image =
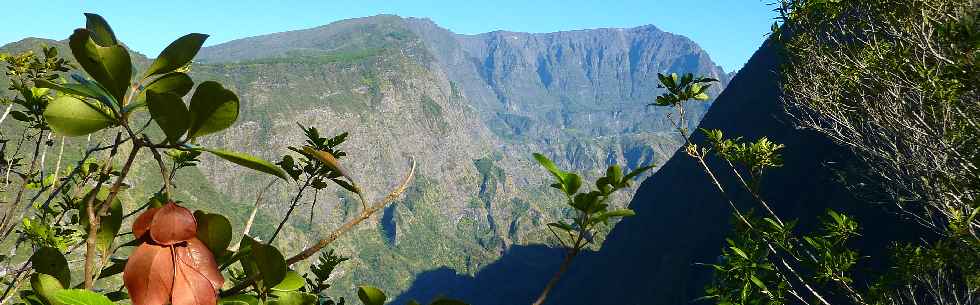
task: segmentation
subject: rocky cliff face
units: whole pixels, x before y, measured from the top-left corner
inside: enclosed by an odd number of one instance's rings
[[[731,209],[695,160],[684,153],[676,154],[638,188],[630,205],[638,214],[620,222],[607,236],[601,252],[587,252],[579,256],[552,292],[546,304],[713,304],[711,299],[700,299],[711,278],[712,268],[701,265],[714,263],[726,245],[725,239],[731,231]],[[847,168],[862,168],[848,150],[813,132],[797,128],[781,101],[778,73],[782,60],[778,46],[768,41],[753,56],[719,97],[698,127],[722,130],[728,136],[755,139],[766,137],[787,147],[782,151],[785,166],[768,171],[762,182],[762,194],[776,212],[785,219],[799,219],[798,229],[812,231],[827,208],[853,215],[860,222],[875,222],[879,224],[862,228],[862,236],[853,245],[866,258],[860,259],[855,267],[857,282],[879,276],[895,240],[915,240],[917,227],[879,205],[860,200],[839,181],[840,170]],[[477,305],[528,303],[535,299],[560,264],[561,250],[538,245],[510,247],[507,253],[472,277],[458,274],[446,268],[438,268],[419,274],[415,283],[392,303],[399,304],[413,298],[424,300],[440,295],[463,299]],[[757,207],[752,196],[739,187],[736,178],[722,170],[728,166],[716,158],[710,158],[709,163],[733,200],[745,210]],[[708,141],[699,133],[691,139],[702,147]]]
[[[729,77],[691,40],[647,26],[629,29],[603,29],[540,34],[497,32],[475,35],[457,35],[426,20],[384,15],[343,21],[316,28],[242,39],[202,49],[190,75],[197,81],[218,80],[239,94],[242,104],[240,121],[226,133],[206,139],[208,145],[238,150],[274,160],[304,140],[295,123],[317,127],[326,135],[349,131],[350,137],[343,147],[351,157],[345,162],[373,199],[382,196],[406,172],[410,158],[418,163],[418,174],[407,194],[377,217],[337,243],[338,252],[354,258],[341,266],[334,290],[349,296],[355,284],[371,283],[394,295],[409,287],[419,271],[448,267],[454,273],[475,274],[513,246],[546,242],[547,232],[542,226],[566,213],[554,192],[547,188],[549,177],[530,159],[531,152],[545,152],[564,168],[595,174],[613,162],[633,167],[666,161],[679,145],[661,110],[645,107],[658,93],[656,72],[690,72],[719,78],[726,85]],[[270,178],[207,157],[190,183],[184,183],[184,198],[202,208],[246,213],[257,193]],[[304,196],[291,224],[276,242],[290,253],[332,230],[360,208],[346,192],[329,189]],[[295,186],[278,183],[268,194],[254,234],[264,238],[277,218],[284,214]],[[197,197],[190,190],[203,184],[218,193]],[[696,123],[708,106],[691,107],[692,123]],[[633,194],[624,194],[617,204],[624,205]]]

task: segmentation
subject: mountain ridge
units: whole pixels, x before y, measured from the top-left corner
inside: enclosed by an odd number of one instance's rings
[[[387,190],[412,158],[419,164],[417,177],[404,197],[333,245],[340,253],[354,258],[338,267],[334,294],[351,297],[354,285],[371,283],[394,295],[409,287],[418,272],[441,267],[471,275],[494,261],[507,249],[516,245],[549,243],[543,224],[565,216],[564,206],[548,187],[548,175],[529,159],[532,152],[543,152],[563,167],[593,176],[615,162],[630,168],[665,161],[681,143],[664,118],[667,111],[646,107],[661,90],[656,87],[656,72],[701,73],[723,80],[712,92],[714,96],[727,83],[726,74],[694,42],[649,26],[617,38],[587,30],[528,35],[526,40],[506,38],[513,32],[496,32],[479,35],[459,35],[429,22],[390,16],[357,19],[305,30],[203,48],[190,73],[196,81],[217,80],[238,94],[242,103],[240,121],[223,133],[203,140],[204,145],[241,151],[273,161],[303,139],[295,124],[318,127],[322,135],[350,132],[351,138],[342,147],[352,158],[343,160],[370,197]],[[275,243],[286,252],[295,251],[350,217],[357,210],[349,193],[330,189],[303,197],[292,219]],[[268,178],[205,155],[199,169],[206,185],[220,193],[222,202],[202,202],[186,191],[180,198],[197,207],[246,211]],[[263,237],[263,226],[284,214],[293,188],[282,183],[269,190],[263,200],[264,218],[257,224],[255,236]],[[710,103],[689,108],[692,124],[696,124]],[[631,189],[614,202],[622,207],[631,196]],[[242,58],[237,61],[221,61],[216,58]],[[178,183],[177,190],[190,187]]]

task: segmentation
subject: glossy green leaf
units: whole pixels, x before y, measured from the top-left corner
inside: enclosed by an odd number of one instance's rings
[[[71,96],[62,96],[51,101],[43,114],[44,117],[53,131],[66,136],[79,136],[88,134],[112,126],[115,122],[109,115],[106,109]]]
[[[30,279],[31,288],[47,302],[52,305],[57,305],[61,304],[53,297],[55,293],[64,289],[64,285],[62,285],[58,279],[51,275],[40,273],[33,273]]]
[[[68,287],[70,284],[71,277],[68,263],[63,254],[57,249],[50,247],[41,247],[30,258],[32,265],[35,272],[49,275],[57,279],[63,287]]]
[[[316,305],[318,300],[319,299],[317,295],[309,293],[293,291],[288,292],[278,292],[273,294],[277,297],[268,302],[269,305]]]
[[[74,84],[70,83],[64,84],[56,84],[47,80],[39,79],[34,81],[37,87],[54,89],[63,93],[70,94],[96,99],[100,96],[100,92],[88,86],[81,84]]]
[[[201,150],[209,152],[221,158],[242,166],[276,176],[285,180],[288,180],[288,175],[278,167],[271,163],[262,159],[242,153],[216,149],[201,148]]]
[[[545,156],[539,153],[534,153],[533,156],[539,164],[540,164],[553,175],[561,181],[563,180],[564,173],[549,159]]]
[[[128,112],[146,105],[146,96],[147,92],[152,91],[159,93],[170,93],[180,97],[185,96],[193,88],[194,82],[186,73],[174,72],[159,77],[146,85],[126,108]]]
[[[66,305],[114,305],[114,303],[105,296],[94,291],[82,289],[66,289],[54,293],[53,295],[56,300]]]
[[[749,258],[747,254],[744,251],[737,247],[731,246],[730,249],[734,251],[736,254],[744,259],[749,260]]]
[[[171,72],[188,64],[196,55],[205,41],[209,36],[204,34],[192,33],[181,37],[174,41],[164,49],[154,61],[145,73],[144,78],[154,75]]]
[[[258,275],[260,287],[274,287],[284,280],[287,274],[287,265],[283,256],[276,248],[256,242],[250,240],[250,255],[242,257],[243,265],[246,266],[245,271],[250,276]]]
[[[274,291],[280,291],[285,292],[298,290],[304,286],[306,282],[304,278],[298,273],[294,271],[290,270],[286,274],[285,278],[278,284],[271,288]]]
[[[98,14],[88,13],[84,13],[86,20],[86,29],[91,32],[92,39],[98,44],[102,46],[111,46],[118,45],[118,41],[115,36],[113,31],[105,19]]]
[[[569,195],[573,195],[578,192],[582,184],[582,178],[577,174],[573,173],[569,173],[564,175],[564,180],[563,182],[565,186],[565,192]]]
[[[209,134],[220,131],[229,127],[237,120],[239,113],[239,99],[233,92],[222,87],[219,83],[211,81],[207,81],[198,85],[191,99],[190,106],[190,127],[188,131],[189,137],[193,138]]]
[[[227,250],[232,238],[232,227],[229,220],[222,215],[207,213],[200,211],[196,211],[194,215],[198,223],[197,236],[211,251],[217,257],[222,256]]]
[[[121,202],[118,196],[116,196],[110,206],[108,215],[100,217],[100,224],[97,236],[96,246],[99,251],[106,253],[111,249],[113,242],[121,227],[123,216]],[[82,232],[88,232],[89,226],[87,207],[87,203],[91,196],[96,196],[93,203],[96,208],[102,205],[109,195],[109,188],[101,187],[98,191],[92,190],[80,201],[78,207],[80,219],[80,224]]]
[[[118,100],[104,87],[97,82],[78,74],[72,73],[71,78],[78,82],[79,85],[83,86],[89,90],[96,93],[95,99],[108,109],[111,109],[117,112],[121,109]]]
[[[102,46],[93,41],[91,31],[84,29],[76,29],[69,39],[69,45],[76,60],[89,75],[107,89],[110,94],[118,101],[122,101],[130,85],[132,74],[132,66],[128,51],[121,45]]]
[[[387,301],[387,296],[379,289],[373,287],[367,286],[360,286],[356,288],[358,297],[364,305],[382,305]]]
[[[180,139],[188,129],[188,110],[180,97],[171,93],[158,93],[155,91],[147,91],[146,96],[146,102],[152,118],[164,132],[168,140],[172,143],[178,143]]]

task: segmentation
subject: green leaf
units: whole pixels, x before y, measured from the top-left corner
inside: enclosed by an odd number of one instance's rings
[[[288,181],[288,175],[278,167],[269,162],[253,156],[242,153],[235,152],[217,149],[200,148],[200,150],[206,151],[231,162],[248,168],[273,175]]]
[[[145,74],[144,78],[154,75],[171,72],[186,65],[194,58],[204,42],[209,36],[205,34],[193,33],[181,37],[174,41],[163,50],[148,69]]]
[[[188,111],[185,105],[179,96],[169,93],[159,93],[152,91],[148,91],[146,102],[152,118],[164,132],[168,140],[172,143],[178,143],[188,128]]]
[[[73,73],[71,76],[78,84],[87,88],[88,90],[96,93],[95,99],[99,101],[106,108],[115,111],[121,110],[118,100],[103,86],[97,82],[78,74]]]
[[[615,210],[603,213],[604,216],[609,217],[625,217],[634,216],[635,214],[634,210],[628,209],[619,209]]]
[[[101,217],[99,229],[97,236],[96,246],[99,251],[106,253],[111,249],[114,240],[121,227],[123,215],[122,211],[121,202],[118,196],[116,196],[110,206],[108,215]],[[97,191],[95,190],[90,191],[79,203],[78,211],[79,210],[80,224],[82,232],[87,232],[89,228],[89,224],[87,208],[87,203],[91,196],[96,196],[93,205],[97,208],[104,204],[104,200],[108,199],[109,189],[101,186]]]
[[[198,210],[194,214],[198,224],[197,237],[210,249],[214,256],[219,257],[223,255],[227,250],[232,238],[232,227],[229,220],[222,215],[207,213]]]
[[[107,114],[105,109],[71,96],[62,96],[51,101],[43,114],[51,129],[57,133],[68,136],[79,136],[88,134],[114,125],[115,120]]]
[[[768,291],[768,289],[764,283],[758,278],[754,275],[750,275],[750,280],[757,286],[764,291]]]
[[[147,92],[152,91],[159,93],[170,93],[182,98],[192,89],[194,84],[192,80],[187,74],[178,72],[172,72],[155,79],[144,87],[126,108],[128,112],[146,105]]]
[[[241,294],[239,295],[235,295],[222,298],[218,301],[218,305],[262,305],[261,301],[255,296],[246,294]]]
[[[382,305],[387,301],[387,296],[379,289],[373,287],[367,286],[358,286],[357,291],[358,297],[364,305]]]
[[[66,289],[54,293],[54,298],[58,301],[66,305],[116,305],[104,295],[89,290],[81,289]]]
[[[96,99],[101,95],[99,91],[94,88],[81,84],[76,84],[68,83],[59,85],[44,79],[35,80],[36,87],[53,89],[63,93],[70,94]]]
[[[540,164],[553,175],[561,181],[563,181],[564,174],[552,161],[542,154],[538,153],[534,153],[533,156],[539,164]]]
[[[242,258],[245,271],[249,276],[258,275],[259,277],[260,287],[266,288],[275,286],[284,280],[287,274],[287,265],[283,256],[275,247],[259,243],[254,241],[250,241],[251,254]]]
[[[91,31],[84,29],[76,29],[69,39],[69,45],[76,60],[89,75],[107,89],[110,94],[118,101],[122,101],[130,84],[132,73],[132,67],[128,51],[121,45],[102,46],[93,41]]]
[[[233,263],[241,260],[243,267],[248,267],[249,261],[242,259],[251,254],[252,245],[259,243],[247,235],[244,235],[240,241],[238,249],[230,258],[223,262],[219,268],[219,270],[223,270]]]
[[[283,292],[294,291],[298,290],[305,285],[305,279],[298,273],[294,271],[290,270],[286,273],[285,278],[281,282],[275,286],[271,288],[274,291],[279,291]]]
[[[91,32],[92,37],[95,42],[102,46],[111,46],[118,45],[118,41],[115,36],[113,31],[105,19],[98,14],[88,13],[84,13],[86,20],[86,29]]]
[[[617,184],[621,183],[623,173],[621,168],[618,164],[614,164],[614,165],[608,167],[606,173],[606,177],[608,177],[612,183]]]
[[[315,305],[319,299],[317,295],[309,293],[292,291],[290,292],[274,292],[274,296],[278,297],[268,302],[269,305]]]
[[[28,122],[32,121],[31,117],[24,113],[20,111],[12,111],[11,110],[10,115],[13,119],[23,122]]]
[[[63,254],[57,249],[50,247],[41,247],[30,258],[33,269],[38,273],[50,275],[58,280],[63,287],[69,287],[71,277],[68,263]]]
[[[565,186],[564,190],[569,196],[573,195],[578,192],[582,184],[582,180],[580,176],[574,173],[569,173],[564,175],[563,182]]]
[[[30,281],[31,287],[42,299],[53,305],[57,305],[61,304],[53,297],[55,293],[64,289],[64,285],[62,285],[58,279],[51,275],[40,273],[36,273],[31,275]]]
[[[739,256],[746,260],[750,260],[750,259],[746,253],[738,247],[732,246],[730,247],[728,247],[732,250]]]
[[[655,167],[651,165],[649,166],[645,166],[638,168],[634,170],[628,174],[623,178],[623,182],[627,182],[649,170]]]
[[[239,113],[239,99],[233,92],[222,87],[219,83],[211,81],[207,81],[198,85],[191,99],[190,106],[190,127],[188,131],[189,137],[193,138],[209,134],[220,131],[229,127],[237,120]]]

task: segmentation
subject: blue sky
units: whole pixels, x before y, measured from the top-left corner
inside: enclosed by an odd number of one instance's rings
[[[211,34],[206,46],[241,38],[270,33],[315,27],[339,20],[385,13],[416,17],[428,17],[438,24],[458,33],[470,34],[499,30],[540,32],[609,27],[629,27],[652,24],[666,31],[690,37],[708,51],[713,60],[729,71],[741,67],[762,42],[771,25],[774,14],[766,3],[772,0],[712,0],[695,2],[682,0],[665,1],[661,0],[503,0],[483,1],[477,0],[455,1],[419,0],[305,1],[194,1],[172,0],[138,1],[128,0],[44,0],[40,1],[12,1],[3,5],[7,14],[2,18],[5,26],[0,35],[0,45],[16,41],[28,36],[56,39],[66,39],[73,29],[84,26],[83,12],[95,12],[106,18],[113,27],[119,39],[137,51],[153,57],[172,40],[186,33],[197,32]]]

